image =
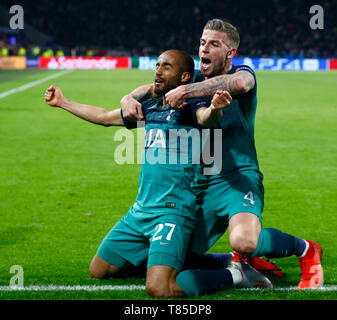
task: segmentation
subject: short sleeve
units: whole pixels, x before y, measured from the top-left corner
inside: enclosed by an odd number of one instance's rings
[[[132,129],[137,128],[137,122],[133,122],[129,121],[125,118],[124,119],[122,108],[120,110],[122,119],[126,128],[128,129]]]
[[[254,77],[255,79],[255,73],[253,69],[247,65],[241,65],[237,67],[235,71],[235,72],[242,71],[247,71],[251,73]]]
[[[254,78],[255,82],[255,84],[253,88],[251,90],[244,94],[240,95],[241,96],[252,97],[256,96],[257,90],[257,82],[255,73],[253,69],[247,65],[240,65],[236,67],[235,72],[244,71],[246,71],[252,74]]]
[[[199,127],[196,114],[197,110],[203,107],[205,108],[209,107],[211,100],[210,98],[206,98],[200,99],[194,99],[190,100],[187,107],[189,108],[192,115],[192,118],[194,126]]]
[[[125,126],[128,129],[132,129],[140,127],[144,127],[144,120],[135,122],[127,120],[123,115],[123,112],[121,108],[121,116]],[[150,99],[145,101],[141,103],[142,111],[145,118],[146,119],[149,108],[156,102],[159,100],[155,98],[154,99]]]

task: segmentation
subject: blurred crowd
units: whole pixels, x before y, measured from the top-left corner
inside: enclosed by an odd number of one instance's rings
[[[206,21],[215,17],[230,22],[238,28],[241,38],[241,44],[238,52],[238,56],[263,57],[311,58],[337,58],[337,3],[332,0],[321,1],[315,0],[256,0],[252,1],[240,0],[233,1],[219,0],[196,0],[192,1],[170,0],[145,0],[141,1],[131,0],[84,0],[80,1],[54,0],[19,0],[15,3],[24,6],[25,21],[38,30],[50,36],[52,40],[37,50],[37,45],[22,38],[11,44],[7,35],[0,33],[0,49],[7,48],[9,55],[19,54],[20,48],[24,48],[26,55],[42,55],[109,55],[113,54],[138,56],[145,55],[157,55],[169,48],[182,49],[192,54],[197,54],[199,39]],[[309,9],[313,4],[320,4],[324,9],[324,30],[312,30],[309,25],[310,16]],[[2,0],[3,4],[9,7],[14,1]]]

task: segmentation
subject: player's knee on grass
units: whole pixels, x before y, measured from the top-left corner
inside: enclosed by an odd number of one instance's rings
[[[242,254],[250,255],[251,254],[256,250],[258,242],[258,238],[254,237],[250,237],[244,232],[239,232],[241,233],[236,233],[231,235],[229,241],[230,239],[230,244],[234,251],[236,251]]]
[[[164,298],[183,297],[184,293],[178,285],[175,280],[178,273],[177,269],[167,266],[152,266],[147,269],[146,284],[146,291],[150,296],[158,298]]]
[[[229,226],[229,240],[230,244],[234,251],[244,254],[249,255],[253,253],[256,249],[258,244],[259,237],[261,230],[261,224],[259,218],[255,215],[247,212],[243,212],[235,215],[230,219]]]
[[[170,292],[169,286],[166,282],[162,282],[148,281],[146,283],[146,293],[152,297],[161,298],[168,298],[172,297],[171,293]]]
[[[101,258],[96,254],[92,260],[90,264],[89,271],[92,278],[97,279],[104,279],[112,277],[117,274],[120,270],[118,267],[111,264],[107,262]]]

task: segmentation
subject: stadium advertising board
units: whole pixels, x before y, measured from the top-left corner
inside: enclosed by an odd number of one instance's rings
[[[330,59],[329,62],[329,70],[337,70],[337,59]]]
[[[9,57],[0,57],[0,69],[25,69],[26,67],[26,57],[23,57],[11,56]]]
[[[28,68],[38,68],[39,66],[39,60],[36,56],[36,58],[27,57],[26,62],[27,69]]]
[[[328,59],[299,59],[277,58],[249,58],[245,57],[243,58],[233,58],[233,64],[236,65],[245,64],[250,66],[256,70],[272,70],[277,71],[281,70],[302,71],[311,71],[328,70]],[[141,70],[154,70],[157,62],[157,57],[140,57],[138,58],[133,58],[132,65],[133,68],[137,68]],[[195,65],[196,69],[200,69],[200,61],[198,58],[194,58]]]
[[[278,71],[282,70],[297,71],[312,71],[327,70],[327,59],[299,59],[277,58],[233,58],[233,64],[236,65],[245,64],[250,66],[256,70],[269,70]]]
[[[49,58],[43,57],[39,57],[39,67],[46,69],[127,69],[131,68],[131,57],[53,57]]]
[[[48,58],[44,57],[40,57],[37,64],[37,61],[33,59],[27,59],[27,67],[38,67],[46,69],[118,69],[123,68],[127,69],[134,68],[141,70],[155,70],[157,61],[157,57],[142,56],[140,57],[52,57]],[[265,70],[278,71],[282,70],[295,71],[316,71],[337,70],[337,59],[299,59],[277,58],[257,58],[241,57],[232,59],[233,65],[247,64],[255,70]],[[196,69],[200,70],[200,58],[193,58]],[[6,66],[9,66],[8,62],[6,62]],[[23,58],[21,57],[12,57],[15,58]],[[18,62],[16,62],[16,66],[18,66]]]
[[[157,57],[141,56],[139,57],[132,57],[132,66],[133,68],[137,68],[141,70],[154,70],[156,69]],[[195,64],[195,68],[199,70],[200,70],[200,59],[198,58],[193,58]]]

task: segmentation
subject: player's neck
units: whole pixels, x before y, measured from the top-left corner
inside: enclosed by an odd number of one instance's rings
[[[233,67],[231,61],[227,61],[223,69],[221,70],[215,75],[209,76],[204,78],[207,79],[212,78],[218,76],[227,74],[232,68]]]
[[[227,59],[227,60],[224,67],[221,72],[220,72],[216,75],[223,75],[228,73],[232,68],[232,63],[231,59]]]
[[[166,107],[168,104],[166,100],[165,96],[162,96],[162,101],[159,105],[159,107]]]

